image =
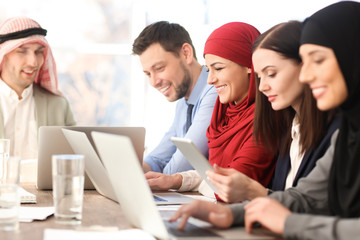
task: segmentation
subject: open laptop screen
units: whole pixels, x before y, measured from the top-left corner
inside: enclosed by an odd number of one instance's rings
[[[70,145],[66,139],[62,131],[63,128],[83,132],[87,135],[91,143],[93,144],[91,133],[93,131],[116,134],[117,135],[124,135],[129,137],[135,146],[137,156],[142,160],[143,159],[145,135],[145,128],[141,127],[112,127],[90,126],[74,126],[70,127],[66,126],[43,126],[39,128],[38,145],[39,146],[38,153],[37,182],[37,188],[41,190],[48,190],[52,189],[51,158],[53,154],[72,154],[74,153]],[[96,189],[88,177],[85,173],[85,180],[84,189]]]

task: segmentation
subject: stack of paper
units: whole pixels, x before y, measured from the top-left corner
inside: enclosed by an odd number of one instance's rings
[[[19,187],[19,190],[21,199],[21,203],[36,203],[36,196],[33,194],[27,191],[21,187]]]
[[[55,210],[54,207],[20,207],[19,217],[19,221],[22,222],[31,222],[35,220],[44,220],[48,218],[49,216],[53,215]]]

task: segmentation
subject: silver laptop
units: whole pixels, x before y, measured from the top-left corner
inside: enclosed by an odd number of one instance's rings
[[[221,239],[225,238],[232,239],[272,239],[274,238],[263,235],[260,237],[247,234],[244,228],[240,228],[225,230],[217,230],[208,225],[200,228],[189,223],[184,231],[177,230],[177,223],[170,223],[166,220],[161,218],[160,212],[157,208],[150,189],[147,183],[143,173],[142,167],[136,159],[136,155],[129,138],[124,136],[95,132],[92,135],[104,165],[107,170],[109,177],[117,198],[121,206],[122,212],[130,223],[134,226],[150,233],[160,239]]]
[[[206,171],[209,170],[213,170],[213,168],[206,157],[205,157],[197,147],[190,139],[174,137],[171,137],[171,141],[173,142],[186,158],[192,166],[215,193],[217,193],[217,189],[216,188],[208,179],[206,175]]]
[[[101,159],[95,150],[95,145],[90,143],[88,138],[85,133],[77,131],[66,129],[62,129],[63,132],[70,145],[76,154],[81,154],[85,155],[85,169],[87,174],[93,183],[97,191],[101,194],[117,202],[116,196],[109,179],[108,174],[102,163]],[[181,194],[174,192],[160,192],[153,195],[158,205],[166,205],[181,204],[190,202],[192,199]],[[142,166],[142,157],[140,160],[136,155],[136,161],[137,159]],[[134,147],[134,142],[132,139],[132,144]]]
[[[90,142],[87,136],[84,132],[71,130],[67,129],[61,129],[64,135],[71,147],[76,154],[81,154],[85,156],[85,171],[88,176],[98,192],[104,196],[116,201],[116,197],[111,185],[108,175],[99,158],[98,155],[93,146]]]
[[[90,126],[43,126],[39,128],[38,155],[37,178],[37,188],[41,190],[48,190],[52,189],[51,158],[53,154],[71,154],[75,153],[64,135],[62,131],[63,128],[83,132],[88,137],[90,142],[94,144],[91,135],[91,131],[96,131],[116,134],[120,134],[128,136],[132,139],[138,158],[142,159],[144,150],[145,130],[143,127],[112,127]],[[86,172],[85,175],[84,189],[96,189]]]

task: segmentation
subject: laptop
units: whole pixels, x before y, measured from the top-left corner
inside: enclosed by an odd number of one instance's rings
[[[226,238],[231,239],[272,239],[274,238],[263,235],[260,237],[247,234],[243,227],[239,228],[234,232],[234,228],[227,230],[220,230],[212,227],[208,224],[204,225],[200,228],[193,224],[188,223],[184,231],[177,230],[177,223],[169,223],[166,219],[162,219],[159,211],[157,208],[150,189],[147,183],[143,173],[142,167],[136,159],[136,155],[129,137],[97,132],[93,132],[92,135],[104,165],[109,175],[110,180],[123,213],[131,225],[148,232],[159,239],[222,239]]]
[[[83,132],[89,139],[89,141],[93,143],[91,135],[91,131],[95,131],[125,135],[130,137],[134,143],[134,148],[135,146],[137,156],[142,159],[144,150],[145,132],[145,128],[141,127],[112,127],[90,126],[43,126],[39,128],[38,154],[37,173],[37,188],[40,190],[52,190],[52,182],[51,159],[53,154],[73,154],[75,153],[63,133],[61,129],[68,129]],[[89,177],[87,173],[85,173],[85,177],[84,188],[89,190],[96,189]]]
[[[215,186],[211,183],[207,177],[206,172],[208,170],[213,170],[213,168],[206,157],[205,157],[197,147],[190,139],[175,137],[171,137],[171,140],[182,153],[186,158],[192,166],[215,193],[217,193],[217,190]]]
[[[76,131],[68,129],[62,129],[63,133],[65,137],[76,154],[83,154],[85,157],[85,170],[94,185],[96,190],[102,195],[111,199],[117,202],[116,196],[109,179],[108,174],[102,163],[101,159],[96,151],[95,145],[91,143],[88,137],[84,132]],[[182,204],[191,202],[192,198],[183,195],[175,192],[161,192],[153,194],[157,205],[167,205]],[[138,159],[138,155],[137,153],[133,161],[138,161],[141,167],[142,163],[142,157]],[[130,135],[131,142],[133,146],[137,143],[133,140]],[[130,159],[127,161],[131,161]]]

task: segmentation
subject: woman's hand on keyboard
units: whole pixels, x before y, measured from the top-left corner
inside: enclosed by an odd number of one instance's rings
[[[177,229],[184,229],[189,218],[189,217],[193,217],[210,223],[217,227],[222,228],[227,228],[231,226],[234,220],[232,213],[230,209],[224,205],[217,203],[196,200],[188,204],[182,205],[174,215],[174,216],[168,220],[171,222],[178,221],[176,220],[181,219]]]

